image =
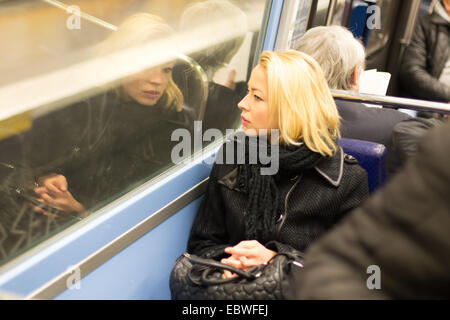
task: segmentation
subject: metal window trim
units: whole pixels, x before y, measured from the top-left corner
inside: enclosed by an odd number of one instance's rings
[[[265,27],[264,34],[262,35],[264,38],[264,42],[262,47],[262,51],[268,51],[274,50],[278,34],[279,27],[281,19],[281,15],[284,3],[285,0],[277,0],[272,2],[271,0],[267,7],[271,9],[268,13],[267,20]]]
[[[337,2],[337,0],[330,0],[329,5],[327,10],[327,14],[326,17],[325,26],[330,26],[332,22],[332,20],[334,16],[336,6]]]

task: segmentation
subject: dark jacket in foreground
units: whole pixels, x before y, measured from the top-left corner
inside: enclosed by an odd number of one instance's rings
[[[355,160],[347,156],[340,149],[334,157],[323,160],[315,168],[305,171],[297,177],[283,176],[279,171],[275,177],[276,183],[280,193],[280,202],[282,206],[278,223],[278,234],[272,239],[270,249],[280,251],[303,250],[323,233],[330,228],[343,216],[349,211],[358,206],[363,199],[368,195],[367,173],[359,166]],[[245,239],[244,221],[243,217],[247,207],[248,195],[240,190],[236,185],[237,177],[237,165],[223,164],[216,163],[212,170],[206,193],[193,225],[188,243],[188,252],[205,257],[218,259],[224,256],[224,247],[233,246],[244,240],[255,240]]]
[[[336,103],[339,113],[342,119],[341,126],[341,134],[343,138],[364,140],[383,144],[387,149],[385,161],[387,178],[390,178],[394,173],[398,171],[401,162],[397,153],[393,145],[392,133],[395,125],[400,122],[411,118],[409,115],[395,110],[384,108],[374,108],[365,106],[361,103],[357,103],[337,100]]]
[[[433,118],[425,118],[417,117],[399,123],[394,127],[393,134],[393,143],[396,150],[403,164],[407,159],[416,155],[417,153],[418,142],[433,128],[441,125],[445,123],[443,119]]]
[[[298,298],[307,299],[450,299],[450,293],[450,142],[450,123],[433,130],[420,144],[418,155],[380,192],[376,194],[343,220],[341,224],[315,244],[307,251],[304,268],[297,286],[299,289]],[[368,279],[373,273],[367,274],[367,267],[375,265],[380,268],[380,289],[369,290],[366,284]]]
[[[447,21],[446,21],[435,12],[431,15],[427,15],[420,18],[417,25],[411,42],[405,52],[400,70],[399,76],[401,88],[410,97],[428,100],[446,102],[450,102],[450,88],[443,83],[439,82],[439,78],[450,55],[450,27]]]

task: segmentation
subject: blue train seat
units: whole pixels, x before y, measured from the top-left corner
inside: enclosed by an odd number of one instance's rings
[[[370,193],[373,193],[376,189],[384,184],[385,180],[385,158],[386,150],[385,145],[362,140],[342,138],[338,142],[339,146],[341,146],[346,154],[350,155],[357,159],[360,166],[365,169],[368,175],[369,189]]]

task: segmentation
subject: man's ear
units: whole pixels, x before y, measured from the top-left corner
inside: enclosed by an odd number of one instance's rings
[[[450,15],[450,1],[448,0],[443,0],[442,2],[448,14]]]
[[[354,91],[358,92],[359,91],[360,79],[360,68],[358,68],[357,65],[354,69],[350,80]]]

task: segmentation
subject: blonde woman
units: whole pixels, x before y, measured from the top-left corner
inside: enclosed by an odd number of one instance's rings
[[[259,60],[259,64],[253,69],[248,85],[248,93],[237,106],[241,111],[242,127],[247,137],[256,135],[258,139],[267,139],[266,130],[279,130],[279,171],[273,175],[261,175],[262,163],[226,164],[215,164],[212,170],[207,191],[193,225],[188,243],[188,252],[207,258],[213,258],[230,265],[244,270],[269,261],[276,253],[295,250],[303,251],[322,234],[329,229],[350,210],[358,206],[368,195],[368,186],[366,173],[353,158],[347,157],[336,143],[339,136],[339,116],[322,71],[314,59],[305,54],[293,50],[277,53],[264,51]],[[245,139],[246,150],[250,150],[250,139]],[[237,146],[238,140],[232,140],[230,144]],[[226,271],[224,277],[234,276]],[[222,150],[229,150],[227,144]],[[273,135],[270,142],[274,144]]]
[[[191,128],[193,121],[189,111],[183,107],[183,96],[172,79],[172,70],[175,62],[171,61],[129,76],[121,80],[118,86],[80,103],[67,107],[62,111],[38,120],[34,124],[34,129],[43,132],[33,136],[45,137],[51,146],[50,160],[41,152],[37,158],[39,164],[33,165],[46,176],[37,172],[39,186],[34,189],[39,201],[44,204],[66,212],[82,212],[87,209],[100,206],[156,175],[171,164],[170,156],[172,147],[170,137],[172,131],[178,128]],[[175,32],[159,16],[143,13],[138,13],[126,19],[100,46],[100,55],[111,54],[169,37]],[[48,137],[49,127],[56,128],[60,135]],[[44,210],[36,208],[36,210],[46,214]],[[151,58],[142,55],[142,59]]]
[[[182,94],[172,79],[172,72],[175,62],[173,61],[141,72],[125,78],[121,82],[122,86],[117,88],[119,94],[126,100],[133,100],[142,105],[149,106],[154,106],[158,103],[163,105],[164,108],[172,108],[177,110],[178,112],[182,110],[183,98]],[[157,41],[172,36],[174,31],[163,19],[158,16],[146,13],[137,13],[127,18],[111,36],[106,39],[100,46],[99,54],[104,55],[119,52],[125,49],[147,44],[152,41]]]

